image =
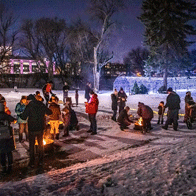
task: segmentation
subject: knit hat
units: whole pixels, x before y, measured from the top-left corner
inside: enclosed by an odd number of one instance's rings
[[[173,90],[170,86],[167,90],[167,92],[172,92]]]
[[[31,101],[35,100],[35,96],[32,94],[31,94],[27,96],[27,100],[33,100]]]

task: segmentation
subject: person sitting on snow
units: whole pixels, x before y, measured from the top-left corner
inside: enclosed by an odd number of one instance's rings
[[[118,118],[117,121],[120,126],[120,128],[123,132],[126,127],[127,129],[127,125],[128,127],[132,122],[129,118],[128,113],[130,109],[127,105],[120,113]]]
[[[151,125],[151,121],[153,117],[153,110],[148,106],[143,103],[139,102],[138,103],[138,109],[137,113],[141,118],[142,116],[143,122],[143,128],[144,132],[147,132],[152,129]]]

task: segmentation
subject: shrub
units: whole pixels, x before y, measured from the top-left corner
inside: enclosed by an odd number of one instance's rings
[[[139,86],[138,86],[137,82],[135,82],[133,87],[132,92],[134,94],[139,94],[140,92]]]
[[[161,86],[158,90],[158,93],[165,94],[167,93],[167,90],[165,86]]]
[[[140,94],[148,94],[148,90],[146,86],[142,84],[141,84],[140,88],[139,91],[140,89]]]

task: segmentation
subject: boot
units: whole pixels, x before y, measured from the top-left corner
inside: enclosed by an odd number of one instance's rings
[[[12,171],[12,165],[8,165],[7,175],[8,173],[9,175]]]
[[[165,122],[162,120],[161,123],[162,124]]]
[[[59,140],[59,134],[60,133],[56,134],[56,140]]]
[[[158,120],[157,124],[160,124],[160,120]]]

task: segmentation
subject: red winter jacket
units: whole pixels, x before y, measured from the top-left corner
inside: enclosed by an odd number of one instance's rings
[[[96,114],[98,110],[98,106],[99,102],[97,96],[97,94],[93,94],[88,103],[86,103],[86,113],[91,114]]]

